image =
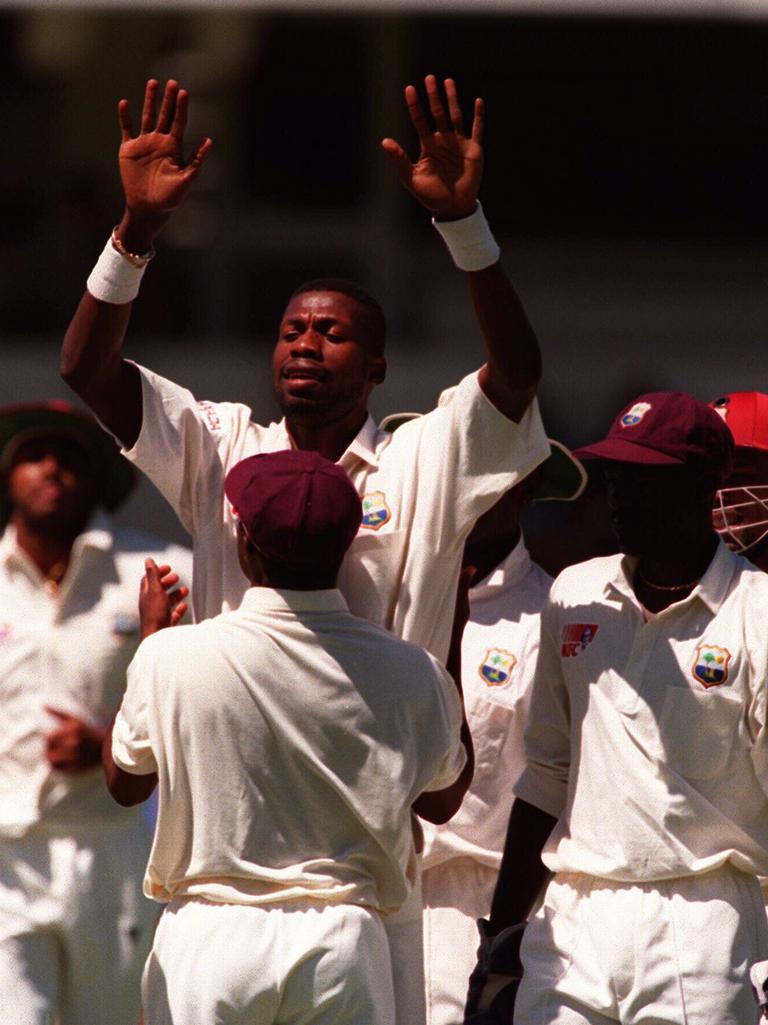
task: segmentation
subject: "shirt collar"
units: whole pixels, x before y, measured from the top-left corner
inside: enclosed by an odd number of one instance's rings
[[[369,413],[367,419],[338,462],[347,470],[355,458],[362,460],[374,468],[378,468],[378,459],[376,451],[378,436],[379,432],[375,422]]]
[[[348,606],[339,589],[301,590],[275,589],[267,587],[250,587],[245,593],[240,608],[247,611],[272,612],[290,612],[294,613],[309,612],[323,613],[334,612],[348,612]]]
[[[476,596],[488,589],[509,587],[518,583],[528,572],[532,564],[531,559],[523,538],[522,533],[516,545],[503,561],[490,572],[486,577],[471,588],[472,594]]]
[[[100,510],[96,510],[92,515],[86,528],[76,539],[73,545],[72,554],[73,558],[87,547],[103,551],[109,551],[113,545],[113,539],[111,521],[107,514]],[[17,537],[15,525],[8,523],[0,539],[0,561],[7,565],[13,558],[18,556],[21,550],[17,547]]]
[[[348,472],[357,459],[367,463],[374,469],[378,468],[379,462],[376,450],[380,432],[372,416],[368,413],[366,421],[340,458],[337,462]],[[279,425],[286,439],[286,447],[295,448],[295,444],[289,432],[284,418]]]
[[[701,579],[686,598],[674,603],[676,606],[699,600],[705,604],[712,614],[716,614],[730,593],[734,577],[738,570],[738,558],[720,538],[713,558]],[[606,591],[613,588],[638,605],[632,586],[632,579],[637,562],[636,558],[628,555],[618,556],[614,574],[606,581]]]

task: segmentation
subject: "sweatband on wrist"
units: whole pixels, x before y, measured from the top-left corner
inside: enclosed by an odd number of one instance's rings
[[[111,236],[87,280],[86,286],[89,293],[96,299],[113,304],[124,304],[132,302],[138,294],[141,279],[147,266],[138,267],[119,253],[114,247]]]
[[[476,210],[470,215],[459,220],[438,222],[434,217],[432,222],[446,244],[456,266],[463,271],[479,271],[498,262],[500,255],[500,249],[490,229],[479,201]]]

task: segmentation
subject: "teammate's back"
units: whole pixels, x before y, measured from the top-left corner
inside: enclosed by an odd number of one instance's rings
[[[397,907],[407,895],[406,875],[411,847],[408,808],[424,789],[440,789],[454,781],[464,762],[459,738],[461,711],[456,687],[433,656],[350,614],[338,590],[294,591],[250,588],[240,608],[199,624],[150,636],[131,667],[129,691],[115,731],[115,741],[134,745],[143,726],[151,749],[142,768],[159,772],[159,817],[146,883],[152,896],[161,900],[192,894],[214,900],[259,903],[301,896],[388,908]],[[133,736],[122,735],[130,720]]]

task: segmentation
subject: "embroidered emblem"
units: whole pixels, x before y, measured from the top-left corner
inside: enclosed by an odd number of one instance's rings
[[[384,493],[377,491],[363,496],[362,501],[363,515],[361,525],[365,528],[377,530],[391,518],[391,512],[387,504]]]
[[[594,624],[573,623],[575,624],[566,624],[563,628],[561,644],[561,657],[574,657],[584,650],[592,641],[598,632],[599,626]]]
[[[700,645],[697,649],[692,671],[693,677],[707,688],[725,683],[728,678],[728,665],[732,655],[727,649],[713,645]]]
[[[118,637],[131,637],[137,635],[139,631],[139,621],[136,615],[118,612],[114,615],[112,623],[112,634]]]
[[[10,637],[12,633],[12,624],[6,623],[2,623],[0,626],[0,642],[4,641]]]
[[[209,428],[213,432],[221,430],[221,421],[213,403],[206,401],[199,401],[198,406],[205,417]]]
[[[630,427],[637,425],[651,408],[651,404],[646,402],[640,402],[634,404],[622,417],[620,423],[622,428]]]
[[[491,648],[487,652],[485,657],[478,670],[480,675],[488,686],[497,687],[503,686],[508,683],[517,660],[515,655],[503,649]]]

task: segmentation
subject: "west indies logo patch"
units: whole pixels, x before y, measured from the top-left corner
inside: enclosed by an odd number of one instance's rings
[[[699,682],[703,684],[705,688],[721,685],[728,679],[728,666],[732,654],[725,648],[713,645],[700,645],[697,649],[692,669],[692,675]]]
[[[376,491],[363,496],[362,501],[363,514],[361,526],[368,529],[377,530],[387,522],[391,517],[391,512],[387,504],[384,493],[380,491]]]
[[[564,625],[561,640],[561,657],[574,657],[581,653],[594,639],[600,626],[594,624],[574,623]]]
[[[493,687],[500,687],[508,683],[517,660],[515,655],[503,649],[492,648],[487,651],[485,658],[479,667],[479,674],[487,685]]]
[[[622,428],[631,427],[637,425],[648,411],[652,408],[650,403],[644,402],[637,402],[621,418],[620,423]]]

